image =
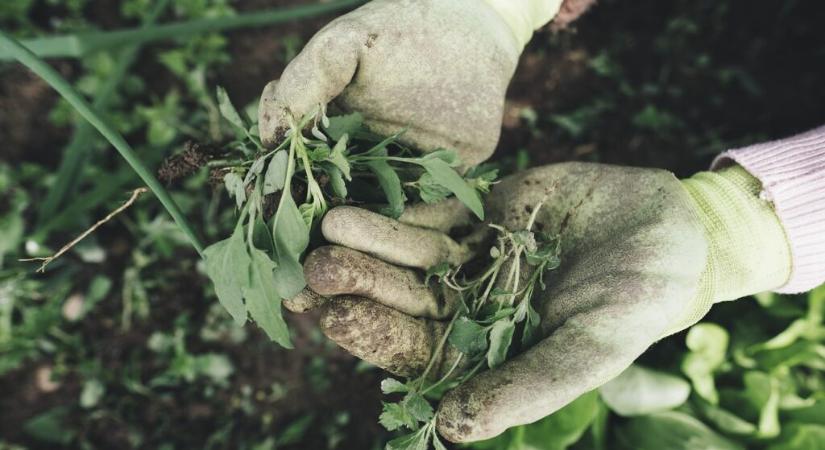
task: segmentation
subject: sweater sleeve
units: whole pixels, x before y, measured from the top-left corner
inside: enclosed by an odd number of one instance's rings
[[[808,132],[780,140],[727,151],[719,155],[713,163],[713,169],[718,169],[737,163],[762,182],[761,197],[772,203],[789,241],[792,259],[792,273],[787,283],[775,291],[781,293],[797,293],[812,289],[825,281],[825,125]]]

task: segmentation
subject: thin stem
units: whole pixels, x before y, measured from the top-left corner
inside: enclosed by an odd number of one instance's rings
[[[459,316],[459,311],[456,311],[453,316],[446,329],[444,334],[439,342],[428,363],[428,364],[420,378],[422,381],[426,379],[429,373],[433,367],[436,361],[439,357],[446,343],[455,322]]]
[[[84,119],[88,121],[112,144],[157,197],[176,223],[184,233],[198,253],[202,256],[203,248],[194,231],[172,198],[159,182],[151,171],[149,171],[131,147],[120,134],[100,117],[88,103],[66,80],[51,67],[5,32],[0,31],[0,47],[4,47],[12,56],[42,78],[68,101]]]
[[[445,375],[441,377],[441,379],[435,383],[431,385],[423,391],[422,390],[421,395],[425,395],[426,394],[443,383],[443,382],[447,381],[452,374],[456,369],[463,358],[465,354],[459,354],[455,361]]]
[[[18,261],[42,261],[41,265],[37,270],[37,272],[43,273],[47,265],[65,253],[101,226],[123,211],[131,206],[138,198],[142,194],[148,191],[145,187],[134,189],[129,199],[116,209],[97,222],[70,242],[66,244],[54,254],[48,257],[44,257],[21,259]]]

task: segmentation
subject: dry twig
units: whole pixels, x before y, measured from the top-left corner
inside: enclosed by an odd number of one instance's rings
[[[137,200],[140,195],[148,191],[147,187],[141,187],[133,190],[129,199],[119,207],[97,222],[74,239],[65,245],[53,255],[46,257],[29,258],[25,259],[18,259],[22,262],[35,261],[42,261],[41,265],[36,272],[43,273],[47,265],[65,253],[98,228],[129,207]]]

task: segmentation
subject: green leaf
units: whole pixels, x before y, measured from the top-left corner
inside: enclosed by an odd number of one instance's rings
[[[582,436],[595,419],[600,409],[597,392],[592,391],[581,396],[563,408],[539,421],[532,424],[512,428],[495,438],[470,444],[470,448],[480,450],[564,450],[580,440]]]
[[[682,412],[668,411],[633,418],[622,427],[618,429],[618,436],[623,448],[635,450],[744,450],[743,447],[721,436],[696,419]]]
[[[256,176],[263,172],[265,162],[265,158],[259,156],[253,163],[250,167],[246,174],[244,178],[244,185],[249,184],[253,179]]]
[[[443,444],[436,433],[433,433],[432,438],[433,447],[437,450],[447,450],[446,446]]]
[[[247,302],[247,307],[251,317],[266,333],[270,338],[286,348],[292,348],[288,330],[282,316],[281,307],[281,298],[278,294],[279,290],[272,272],[276,266],[263,251],[252,248],[251,253],[251,274],[249,286],[242,289]]]
[[[381,390],[384,394],[401,393],[405,393],[409,391],[409,387],[405,384],[395,379],[391,378],[386,378],[380,383]]]
[[[448,164],[443,160],[436,158],[430,159],[422,159],[420,163],[436,182],[453,192],[459,200],[467,206],[480,220],[484,220],[484,215],[483,206],[479,194]]]
[[[69,411],[67,407],[59,406],[44,413],[42,413],[28,420],[23,426],[23,430],[38,441],[66,446],[74,439],[75,431],[71,430],[66,424]]]
[[[450,273],[451,267],[448,262],[442,262],[428,268],[425,275],[425,284],[429,283],[430,277],[437,277],[439,280]]]
[[[509,319],[500,319],[493,324],[490,333],[490,346],[487,355],[487,360],[489,368],[494,368],[498,366],[506,360],[508,350],[511,344],[513,335],[515,330],[515,325],[513,321]]]
[[[338,141],[345,135],[352,136],[361,129],[363,122],[363,116],[358,112],[350,114],[331,117],[329,119],[329,123],[325,128],[326,134],[334,141]]]
[[[301,255],[308,246],[310,230],[301,213],[293,199],[291,193],[284,191],[284,195],[281,200],[273,226],[273,234],[277,250],[280,255],[289,256],[298,261]]]
[[[525,254],[527,263],[533,266],[539,266],[544,264],[544,270],[550,270],[558,268],[561,262],[558,252],[558,246],[554,243],[547,243],[540,245],[534,251],[526,251]]]
[[[634,416],[643,415],[675,408],[683,404],[687,399],[691,390],[690,384],[682,378],[662,372],[656,371],[634,364],[623,371],[620,375],[604,385],[599,390],[602,398],[610,409],[622,416]]]
[[[402,189],[401,181],[394,169],[385,160],[374,160],[365,163],[370,170],[376,175],[380,186],[388,201],[389,207],[383,212],[387,215],[393,218],[399,218],[404,209],[404,203],[406,199]]]
[[[79,402],[81,407],[87,409],[96,406],[105,393],[105,387],[98,379],[90,379],[85,382],[82,389]]]
[[[335,165],[341,172],[346,180],[351,180],[351,169],[350,164],[344,153],[347,147],[348,135],[344,134],[336,143],[328,157],[328,161]]]
[[[453,193],[450,190],[435,181],[431,174],[427,173],[422,174],[417,183],[421,200],[428,204],[436,203],[445,199]]]
[[[302,265],[300,264],[299,260],[292,256],[279,252],[277,261],[278,265],[274,270],[272,276],[277,290],[277,294],[283,299],[290,299],[294,297],[306,287],[306,283],[304,278]]]
[[[714,426],[721,431],[729,434],[748,435],[752,435],[756,433],[757,429],[755,425],[736,415],[729,411],[701,400],[696,401],[697,407],[705,421]]]
[[[273,224],[273,232],[277,256],[277,266],[274,270],[272,276],[279,296],[283,299],[290,299],[303,290],[306,285],[300,258],[308,245],[310,230],[302,214],[296,205],[291,195],[285,190],[276,218]]]
[[[476,190],[483,193],[489,192],[492,185],[498,177],[499,169],[490,164],[482,164],[472,168],[465,174],[465,178],[472,187]]]
[[[394,431],[402,427],[406,427],[412,429],[415,427],[415,420],[401,403],[383,403],[383,410],[379,418],[379,423],[385,428],[390,431]]]
[[[329,157],[331,153],[331,149],[325,143],[320,145],[314,146],[307,149],[307,155],[312,162],[319,162],[325,160]]]
[[[247,317],[247,310],[244,304],[242,289],[248,286],[250,281],[249,271],[251,260],[246,250],[242,227],[237,227],[230,238],[216,243],[206,248],[204,252],[206,272],[214,284],[216,293],[221,304],[239,325],[243,325]]]
[[[530,347],[536,343],[541,336],[541,331],[540,327],[541,319],[539,315],[528,301],[526,319],[523,331],[522,338],[522,347]]]
[[[487,333],[488,329],[474,322],[466,317],[460,317],[455,323],[448,339],[450,344],[463,353],[471,357],[483,353],[487,347]]]
[[[226,120],[236,127],[242,130],[246,130],[246,125],[238,112],[231,102],[226,91],[223,87],[218,86],[216,89],[216,94],[220,113]]]
[[[791,424],[782,434],[779,441],[768,447],[768,450],[825,450],[825,425],[803,424]]]
[[[282,190],[285,185],[288,165],[288,152],[285,150],[280,150],[273,155],[268,166],[264,176],[263,193],[265,195],[271,194]]]
[[[712,404],[718,404],[718,393],[716,389],[713,374],[725,361],[728,344],[729,336],[725,329],[713,323],[704,322],[693,326],[689,331],[686,338],[686,345],[691,351],[684,358],[681,366],[682,370],[690,379],[696,392]]]
[[[428,429],[424,427],[413,433],[399,437],[390,441],[386,445],[386,450],[427,450],[428,442]]]
[[[236,200],[236,204],[238,209],[242,208],[247,199],[245,185],[243,180],[237,173],[229,172],[223,177],[224,184],[230,196]]]
[[[412,417],[420,422],[428,422],[434,416],[434,410],[428,401],[419,393],[411,391],[407,394],[403,400],[404,407]]]
[[[757,434],[759,437],[768,438],[777,436],[780,432],[779,413],[779,402],[780,398],[779,385],[777,379],[765,373],[754,371],[748,371],[744,376],[745,394],[755,408],[756,407],[760,412]]]
[[[270,227],[266,223],[260,215],[256,215],[253,228],[252,241],[252,246],[261,249],[267,253],[271,258],[275,258],[276,253],[275,245]]]
[[[329,181],[335,196],[343,199],[347,197],[348,193],[347,187],[342,173],[337,166],[330,163],[323,163],[321,166],[325,171],[329,177]]]
[[[443,161],[452,167],[460,165],[461,161],[457,154],[454,150],[446,149],[437,149],[423,156],[421,159],[427,160],[432,159],[439,159]]]
[[[513,316],[515,321],[518,322],[519,320],[515,315],[518,309],[511,307],[504,307],[500,304],[496,302],[488,302],[479,311],[476,317],[476,322],[493,323],[501,319]],[[503,293],[507,291],[499,290]],[[492,290],[498,289],[497,287]]]

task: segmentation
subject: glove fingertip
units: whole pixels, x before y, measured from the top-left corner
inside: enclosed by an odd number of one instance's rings
[[[437,431],[446,439],[454,443],[461,443],[477,441],[490,437],[480,426],[484,409],[479,398],[466,388],[460,387],[446,394],[440,405],[437,418]]]
[[[258,113],[258,129],[262,144],[269,148],[276,146],[283,136],[287,129],[283,119],[286,113],[286,108],[277,100],[276,91],[279,80],[276,79],[271,81],[265,86],[260,98]]]

